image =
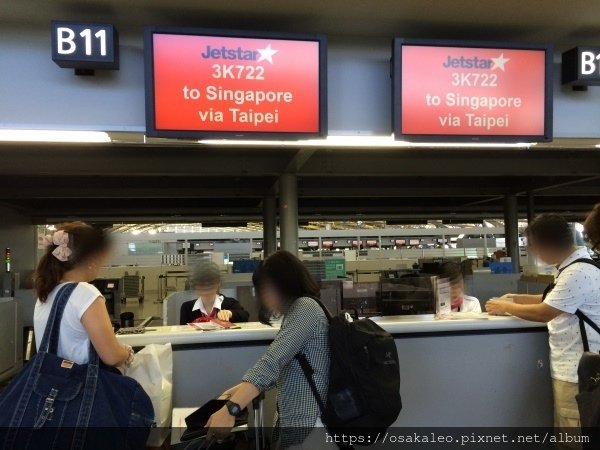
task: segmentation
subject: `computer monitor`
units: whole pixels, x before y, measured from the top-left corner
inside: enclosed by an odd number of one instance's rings
[[[378,282],[371,282],[367,283],[352,283],[343,285],[342,298],[342,309],[347,310],[358,311],[359,315],[375,315],[379,313],[378,308],[378,301],[380,285]]]
[[[407,315],[430,314],[435,313],[435,296],[431,277],[414,274],[403,274],[397,279],[386,279],[382,280],[381,285],[379,303],[379,308],[383,315]]]
[[[105,299],[105,303],[109,314],[112,318],[118,318],[120,311],[121,298],[120,289],[122,280],[118,278],[99,278],[91,282],[101,293]]]
[[[436,262],[422,262],[421,265],[422,268],[421,273],[431,275],[438,275],[442,272],[441,271],[442,262],[434,261]]]

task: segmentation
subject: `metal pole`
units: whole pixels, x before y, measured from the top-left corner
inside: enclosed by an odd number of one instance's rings
[[[299,245],[298,240],[298,205],[297,178],[296,174],[286,173],[280,176],[279,183],[280,207],[280,225],[281,249],[286,250],[296,255],[298,254]]]
[[[264,256],[265,258],[277,251],[277,205],[275,196],[269,195],[264,197],[263,202],[263,244]]]
[[[534,219],[535,215],[534,191],[527,191],[527,215],[528,225],[531,224]],[[527,247],[527,257],[528,263],[532,265],[535,264],[535,259]]]
[[[534,195],[533,191],[528,191],[527,194],[527,216],[528,224],[529,224],[533,221],[535,213]]]
[[[508,255],[512,259],[513,273],[520,273],[520,254],[518,228],[518,204],[516,195],[509,194],[504,197],[504,210],[505,232],[505,238],[506,248]]]

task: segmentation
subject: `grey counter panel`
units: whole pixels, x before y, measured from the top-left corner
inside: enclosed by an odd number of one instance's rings
[[[465,333],[437,333],[418,335],[398,335],[396,340],[401,366],[401,391],[404,407],[396,425],[408,427],[455,426],[481,427],[552,426],[552,395],[549,371],[547,334],[544,329]],[[268,342],[248,343],[217,346],[176,346],[174,353],[174,406],[198,406],[239,381],[244,373],[265,352]],[[267,416],[271,415],[273,408],[273,395],[267,401]]]
[[[537,330],[530,332],[521,332],[405,338],[396,339],[401,365],[401,391],[404,408],[396,425],[411,427],[431,426],[506,427],[523,427],[552,426],[552,393],[549,369],[548,340],[546,331]]]

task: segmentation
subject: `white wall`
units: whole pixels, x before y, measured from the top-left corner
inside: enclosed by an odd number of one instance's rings
[[[59,128],[117,131],[143,131],[145,126],[142,30],[120,30],[121,69],[117,71],[99,72],[93,77],[76,77],[71,69],[61,69],[51,61],[50,27],[35,29],[14,28],[3,24],[0,28],[0,52],[2,63],[0,70],[0,128],[16,127]],[[329,37],[329,128],[331,134],[353,133],[370,134],[391,134],[391,81],[389,75],[389,62],[391,55],[391,42],[386,39]],[[555,114],[554,125],[556,137],[600,137],[600,88],[591,87],[588,92],[575,92],[560,85],[560,64],[555,64]]]

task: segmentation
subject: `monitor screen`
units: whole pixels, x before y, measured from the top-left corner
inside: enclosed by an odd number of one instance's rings
[[[416,239],[412,239],[409,241],[409,245],[413,246],[418,245],[420,244],[420,240]]]
[[[394,73],[393,77],[394,93],[394,131],[396,139],[419,141],[499,142],[527,142],[548,141],[552,139],[552,52],[550,46],[460,41],[432,41],[395,39],[394,44]]]
[[[401,240],[397,239],[396,241],[395,239],[395,245],[400,246],[406,245],[406,240]]]
[[[184,29],[162,29],[148,26],[145,32],[146,105],[146,127],[148,136],[181,138],[256,137],[280,139],[326,135],[326,39],[319,35],[301,35]]]

